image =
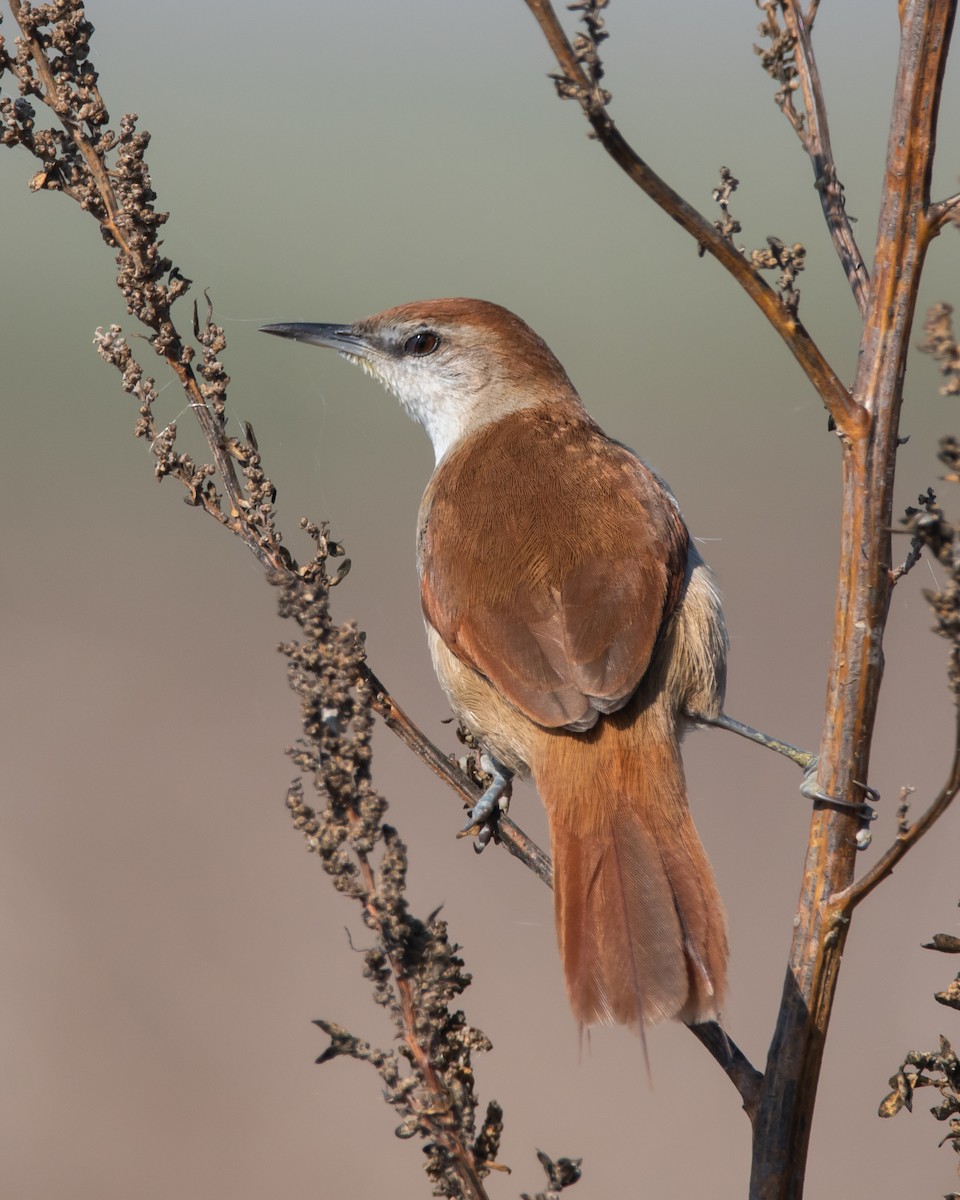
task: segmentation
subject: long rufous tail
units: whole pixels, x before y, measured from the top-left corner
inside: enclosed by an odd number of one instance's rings
[[[615,1022],[639,1029],[673,1016],[691,1024],[718,1017],[726,989],[727,941],[725,919],[714,876],[691,818],[673,716],[664,703],[643,704],[639,697],[620,712],[602,719],[589,734],[549,733],[551,747],[533,767],[536,784],[549,814],[553,852],[556,925],[571,1006],[582,1026]]]

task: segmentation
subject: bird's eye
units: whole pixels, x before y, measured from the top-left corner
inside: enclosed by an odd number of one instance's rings
[[[431,354],[439,347],[441,339],[437,334],[432,331],[427,330],[416,333],[405,342],[403,348],[406,353],[417,356],[425,356]]]

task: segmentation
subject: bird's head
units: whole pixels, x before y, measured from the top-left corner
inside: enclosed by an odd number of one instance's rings
[[[460,298],[411,302],[349,324],[282,323],[262,327],[264,332],[319,346],[330,347],[380,381],[428,431],[438,462],[452,445],[484,425],[518,410],[558,399],[577,399],[563,368],[541,338],[513,313],[487,301]]]

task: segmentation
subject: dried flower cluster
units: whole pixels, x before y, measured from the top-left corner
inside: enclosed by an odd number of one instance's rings
[[[878,1113],[881,1118],[891,1117],[903,1109],[912,1111],[914,1094],[918,1089],[932,1087],[940,1092],[941,1101],[929,1110],[938,1121],[947,1121],[949,1133],[940,1141],[941,1146],[949,1142],[956,1153],[960,1156],[960,1061],[950,1041],[941,1035],[939,1050],[931,1052],[909,1051],[897,1072],[888,1082],[893,1090],[880,1102]],[[948,954],[960,954],[960,938],[946,934],[937,934],[925,948]],[[960,1011],[960,972],[943,992],[936,993],[934,998],[941,1004]],[[958,1193],[951,1193],[947,1200],[957,1200]]]
[[[521,1196],[521,1200],[558,1200],[561,1192],[579,1180],[581,1174],[580,1170],[581,1160],[573,1160],[566,1158],[561,1158],[555,1162],[542,1152],[538,1150],[538,1158],[547,1175],[548,1183],[547,1189],[543,1192],[538,1193],[532,1198],[525,1193]]]
[[[712,199],[719,205],[722,215],[721,220],[714,222],[714,227],[720,236],[732,244],[734,235],[742,230],[741,223],[730,214],[729,204],[732,196],[739,186],[739,181],[726,166],[720,166],[720,183],[712,192]]]
[[[21,31],[13,56],[0,41],[0,75],[14,80],[19,96],[0,95],[0,143],[24,148],[41,162],[31,187],[64,192],[95,217],[107,244],[116,250],[117,282],[130,314],[150,331],[149,344],[176,374],[210,447],[212,462],[200,464],[173,449],[178,434],[176,422],[158,423],[152,415],[158,389],[136,360],[118,325],[96,330],[96,345],[102,356],[122,373],[124,390],[136,396],[140,404],[135,434],[148,440],[156,461],[156,475],[174,477],[187,489],[187,499],[239,534],[265,564],[278,568],[292,565],[274,525],[274,489],[262,470],[253,432],[247,427],[242,438],[227,434],[225,404],[227,378],[220,357],[226,343],[223,330],[213,322],[209,301],[203,326],[193,310],[194,345],[183,341],[171,317],[171,306],[189,290],[190,282],[162,252],[159,234],[168,214],[158,212],[146,157],[150,134],[138,130],[136,115],[123,115],[117,132],[109,129],[109,115],[98,87],[98,74],[90,58],[91,25],[79,0],[34,6],[14,0],[10,4]],[[39,129],[33,99],[55,113],[59,125]],[[224,505],[214,479],[219,476],[229,502]]]
[[[780,24],[780,0],[755,0],[757,7],[764,15],[757,32],[768,42],[766,46],[754,45],[754,51],[760,58],[763,68],[779,86],[774,99],[798,133],[802,131],[806,125],[805,115],[796,108],[795,95],[800,85],[800,76],[796,60],[796,39],[789,29]]]
[[[933,357],[946,381],[940,389],[941,395],[960,395],[960,346],[954,334],[952,319],[953,309],[950,304],[940,303],[929,308],[923,327],[924,337],[919,348]]]
[[[912,537],[912,547],[900,575],[914,564],[923,548],[927,549],[947,571],[946,581],[940,590],[925,590],[924,594],[936,617],[936,631],[950,643],[948,670],[949,685],[960,705],[960,541],[956,524],[948,520],[932,488],[919,497],[917,506],[907,507],[903,523]],[[949,469],[944,481],[960,483],[960,440],[950,436],[940,439],[939,459]]]
[[[437,1196],[464,1195],[465,1180],[478,1181],[494,1166],[503,1121],[499,1105],[489,1105],[479,1135],[475,1127],[476,1096],[471,1054],[490,1049],[488,1039],[451,1006],[471,982],[438,914],[421,921],[410,913],[406,899],[407,850],[397,831],[383,821],[386,805],[371,780],[372,693],[364,668],[364,639],[351,624],[337,625],[331,619],[324,579],[305,580],[289,573],[274,577],[281,591],[280,613],[297,621],[305,638],[280,647],[288,661],[291,686],[300,698],[304,737],[288,752],[324,801],[318,810],[305,803],[301,780],[295,781],[287,795],[287,805],[310,850],[316,853],[337,890],[359,901],[365,925],[376,937],[364,956],[364,974],[373,984],[375,1002],[387,1010],[398,1034],[398,1049],[378,1050],[329,1021],[316,1022],[332,1039],[318,1063],[343,1055],[372,1063],[385,1085],[385,1098],[401,1115],[397,1136],[426,1138],[427,1170]],[[340,547],[331,544],[325,527],[310,526],[319,564]]]
[[[804,246],[800,244],[786,245],[778,238],[771,236],[766,238],[768,248],[764,250],[752,250],[751,261],[758,270],[780,270],[776,285],[781,301],[792,314],[796,315],[799,306],[800,290],[795,286],[796,278],[804,268],[806,251]]]
[[[799,307],[800,291],[795,285],[796,277],[804,269],[806,250],[802,244],[786,245],[779,239],[771,236],[767,238],[767,249],[750,251],[750,260],[755,270],[780,270],[777,282],[778,294],[788,312],[796,316]],[[710,194],[719,207],[722,215],[720,220],[712,223],[719,236],[733,246],[733,236],[742,231],[741,223],[730,213],[730,201],[740,182],[725,165],[720,167],[720,183]],[[745,254],[745,247],[738,247],[738,253]],[[705,248],[701,243],[700,254],[704,253]]]
[[[579,0],[566,6],[572,11],[579,12],[585,32],[576,35],[572,44],[573,56],[580,70],[576,77],[568,73],[550,75],[561,98],[578,100],[588,116],[599,119],[603,117],[609,120],[604,111],[612,99],[611,93],[600,85],[605,71],[599,55],[599,45],[609,36],[602,13],[610,0]]]

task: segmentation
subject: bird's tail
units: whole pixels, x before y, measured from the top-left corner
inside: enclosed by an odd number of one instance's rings
[[[690,815],[673,714],[661,703],[644,704],[639,697],[620,712],[603,718],[590,733],[552,733],[550,750],[534,768],[535,782],[549,814],[553,852],[556,925],[571,1006],[581,1026],[616,1022],[638,1029],[673,1016],[691,1024],[718,1017],[726,989],[727,940],[725,918],[712,871]]]

